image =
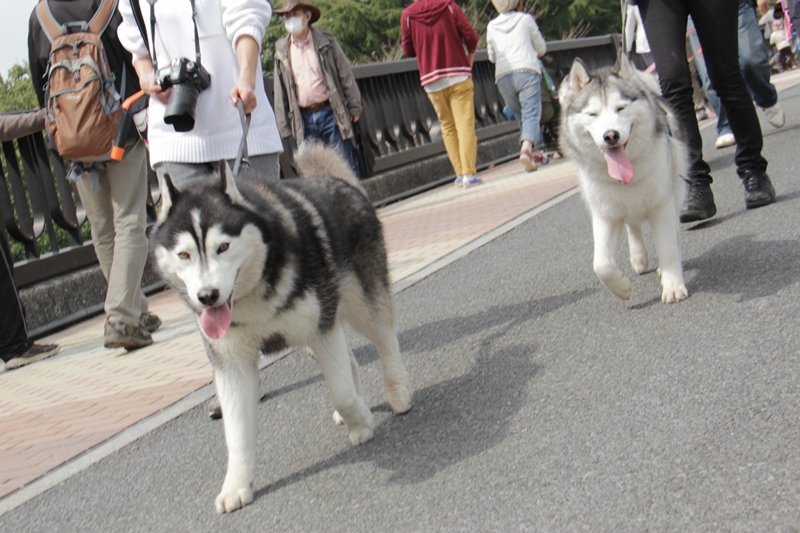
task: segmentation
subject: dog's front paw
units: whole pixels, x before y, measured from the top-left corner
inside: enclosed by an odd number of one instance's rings
[[[615,265],[599,266],[595,265],[595,272],[603,284],[615,295],[624,300],[629,300],[632,292],[632,286],[629,280],[623,276],[621,271]]]
[[[215,507],[218,514],[230,513],[245,506],[253,501],[254,495],[253,490],[249,487],[240,487],[229,490],[224,489],[215,499]]]
[[[664,286],[662,292],[662,303],[676,303],[688,297],[688,292],[684,284],[674,284],[669,286]]]
[[[406,380],[390,383],[387,389],[389,403],[394,413],[399,415],[407,413],[411,409],[412,405],[411,401],[412,397],[412,391],[410,383]]]
[[[350,442],[354,446],[356,446],[367,442],[373,438],[373,428],[366,426],[350,429],[348,434]]]
[[[646,253],[642,255],[640,254],[632,254],[630,258],[631,265],[633,269],[636,273],[640,275],[645,273],[649,265],[649,261]]]

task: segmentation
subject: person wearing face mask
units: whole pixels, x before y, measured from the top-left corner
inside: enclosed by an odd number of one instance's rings
[[[358,121],[362,111],[361,96],[348,60],[339,44],[331,33],[311,26],[320,18],[320,10],[312,4],[296,0],[286,0],[282,8],[274,10],[275,14],[282,14],[288,35],[275,43],[274,92],[274,102],[277,124],[282,138],[292,137],[298,146],[305,140],[320,140],[327,145],[334,146],[345,156],[357,176],[358,170],[352,139],[354,135],[353,124]]]

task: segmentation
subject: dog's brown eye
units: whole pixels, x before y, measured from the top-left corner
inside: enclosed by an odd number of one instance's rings
[[[184,260],[186,260],[190,258],[190,255],[186,252],[182,252],[178,254],[178,257]]]
[[[229,249],[229,243],[223,243],[223,244],[219,246],[217,253],[222,253]]]

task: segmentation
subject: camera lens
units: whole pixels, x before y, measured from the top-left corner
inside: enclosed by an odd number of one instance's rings
[[[191,83],[180,83],[172,86],[167,106],[165,110],[164,122],[172,125],[177,132],[187,132],[193,129],[195,122],[195,111],[199,90]]]

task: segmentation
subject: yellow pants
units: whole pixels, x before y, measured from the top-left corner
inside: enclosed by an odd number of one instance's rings
[[[472,78],[468,78],[462,82],[437,92],[427,94],[435,110],[441,125],[442,138],[449,158],[457,176],[476,174],[477,138],[475,131],[475,124],[473,86]]]

